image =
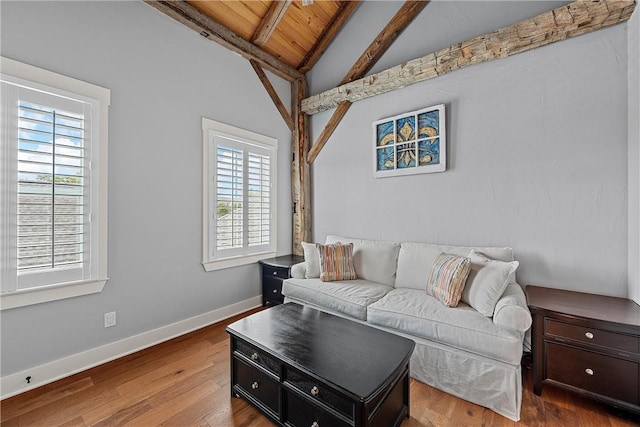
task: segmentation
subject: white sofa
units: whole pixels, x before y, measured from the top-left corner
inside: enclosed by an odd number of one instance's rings
[[[447,246],[419,243],[397,243],[328,236],[325,243],[353,243],[353,261],[358,280],[323,282],[307,271],[317,268],[309,264],[313,249],[309,244],[305,248],[305,262],[292,267],[292,278],[284,281],[282,291],[286,302],[294,302],[353,319],[412,339],[417,343],[410,364],[411,377],[451,394],[488,408],[514,421],[519,421],[522,397],[521,361],[524,335],[531,325],[531,317],[523,290],[515,280],[515,272],[509,276],[506,288],[501,295],[496,295],[497,303],[491,317],[462,302],[452,309],[426,293],[426,284],[435,259],[442,252],[466,257],[473,249],[494,260],[509,262],[514,260],[512,248],[480,247],[476,248]]]

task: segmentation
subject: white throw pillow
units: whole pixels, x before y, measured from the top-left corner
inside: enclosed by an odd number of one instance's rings
[[[328,235],[326,238],[326,244],[343,243],[353,243],[353,263],[358,278],[384,284],[390,286],[394,286],[395,282],[398,256],[400,245],[399,243],[371,240],[349,238],[340,236]]]
[[[315,243],[301,242],[303,249],[304,256],[306,269],[305,276],[306,279],[315,278],[320,278],[320,268],[319,255]]]
[[[518,261],[505,262],[490,259],[483,254],[472,249],[467,256],[471,259],[471,270],[462,294],[461,300],[475,309],[486,317],[492,317],[497,303],[504,292],[510,281],[510,277],[514,274],[519,265]]]

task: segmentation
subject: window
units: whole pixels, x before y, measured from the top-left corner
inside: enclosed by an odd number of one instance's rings
[[[2,309],[10,308],[101,291],[106,281],[107,253],[106,212],[107,178],[106,161],[108,108],[110,92],[106,89],[11,60],[2,57],[0,113],[2,117],[0,160],[3,169],[0,187],[0,225],[2,232],[0,267]]]
[[[247,264],[276,254],[276,166],[277,140],[269,137],[203,118],[202,122],[203,130],[204,169],[203,264],[207,271]]]

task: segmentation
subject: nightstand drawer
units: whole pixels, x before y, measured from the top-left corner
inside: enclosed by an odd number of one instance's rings
[[[263,277],[268,278],[266,277],[271,277],[283,279],[287,279],[289,276],[289,269],[287,268],[275,267],[264,265],[262,266],[263,270]]]
[[[637,363],[632,362],[569,347],[560,344],[546,343],[546,378],[552,380],[588,391],[631,403],[638,404],[638,377],[639,367]]]
[[[233,377],[236,385],[246,393],[277,414],[279,411],[279,382],[271,378],[266,374],[234,357],[234,365],[235,371]]]
[[[286,383],[287,383],[309,397],[330,406],[350,419],[354,418],[354,407],[352,402],[348,399],[333,392],[326,386],[313,378],[306,375],[292,368],[287,368],[285,376]]]
[[[253,362],[271,372],[277,376],[279,376],[280,365],[278,361],[274,358],[268,354],[263,352],[255,347],[249,345],[242,341],[236,341],[236,352],[243,355],[253,361]]]
[[[310,401],[293,392],[286,389],[285,394],[286,409],[287,413],[285,417],[288,421],[287,425],[301,426],[332,427],[348,427],[352,424],[346,422],[339,418],[330,414],[318,407]]]
[[[571,324],[550,319],[546,319],[545,326],[545,332],[547,336],[552,336],[581,342],[586,344],[597,345],[602,347],[634,353],[639,353],[640,338],[605,331]]]
[[[284,298],[282,294],[282,279],[276,278],[267,277],[263,279],[263,292],[265,300],[266,299],[279,301],[282,304]]]

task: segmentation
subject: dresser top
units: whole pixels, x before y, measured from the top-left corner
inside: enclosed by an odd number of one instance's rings
[[[279,256],[272,258],[261,260],[259,262],[260,264],[269,266],[274,267],[288,268],[296,264],[304,261],[304,257],[296,255],[282,255],[284,256]]]
[[[640,328],[640,307],[629,299],[606,296],[535,286],[527,286],[525,290],[528,304],[531,310],[536,309],[555,312],[575,316],[632,326]]]

